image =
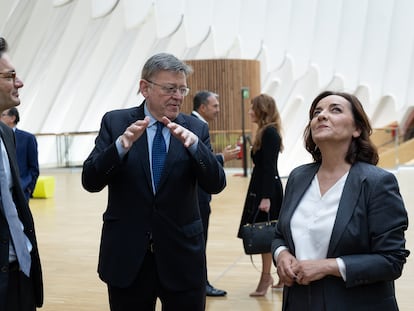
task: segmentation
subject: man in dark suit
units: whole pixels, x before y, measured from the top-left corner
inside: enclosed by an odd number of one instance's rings
[[[198,91],[194,97],[193,102],[193,110],[191,115],[197,118],[207,124],[217,118],[219,111],[219,107],[218,94],[208,91]],[[211,203],[211,195],[199,187],[198,191],[198,195],[201,218],[203,223],[205,243],[207,243],[209,220],[211,212],[210,201]],[[233,148],[230,146],[226,146],[222,153],[215,154],[217,159],[222,165],[227,161],[237,158],[239,151],[237,147]],[[224,290],[218,289],[211,285],[208,279],[207,270],[206,273],[206,296],[224,296],[228,293]]]
[[[33,311],[36,307],[41,307],[43,303],[43,290],[42,275],[32,215],[20,185],[16,155],[16,145],[13,130],[0,121],[0,183],[1,187],[0,212],[0,235],[3,241],[0,245],[0,310],[10,311],[14,310],[27,311]],[[0,112],[20,104],[18,91],[24,84],[17,76],[7,52],[7,41],[0,36]]]
[[[1,113],[1,120],[11,128],[14,130],[16,139],[16,145],[17,161],[19,168],[21,185],[27,200],[29,200],[33,192],[39,175],[38,152],[36,137],[31,133],[21,130],[16,127],[20,119],[19,113],[17,108],[13,107]]]
[[[197,192],[198,184],[209,193],[219,193],[226,185],[224,170],[211,151],[208,127],[197,119],[180,113],[180,106],[188,91],[186,80],[192,68],[169,53],[159,53],[148,59],[142,70],[139,90],[146,100],[138,107],[111,111],[104,115],[94,149],[83,164],[82,183],[85,189],[91,192],[97,192],[108,186],[108,205],[103,217],[104,222],[102,232],[98,269],[99,276],[107,285],[111,310],[155,310],[156,299],[159,298],[165,311],[182,310],[200,311],[205,309],[206,266],[203,228],[198,207]],[[165,162],[159,159],[159,153],[166,153]],[[165,145],[163,152],[154,146]],[[159,181],[157,175],[161,167],[161,175]]]

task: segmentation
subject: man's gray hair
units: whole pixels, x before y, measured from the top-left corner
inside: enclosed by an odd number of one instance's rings
[[[184,73],[186,77],[190,75],[193,71],[192,67],[171,54],[165,53],[158,53],[149,58],[146,62],[142,70],[141,75],[141,79],[147,80],[152,78],[155,74],[161,71],[180,72]]]

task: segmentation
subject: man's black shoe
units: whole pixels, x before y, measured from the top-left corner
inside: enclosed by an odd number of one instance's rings
[[[226,291],[214,288],[212,285],[208,284],[206,286],[206,296],[212,296],[217,297],[222,296],[226,296],[227,292]]]

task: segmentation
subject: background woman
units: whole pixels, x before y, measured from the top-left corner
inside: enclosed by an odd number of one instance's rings
[[[266,94],[262,94],[253,98],[249,114],[252,122],[257,123],[258,127],[252,148],[251,155],[254,165],[241,220],[240,227],[253,221],[255,214],[259,210],[256,222],[266,221],[269,215],[272,221],[278,218],[283,196],[283,191],[282,184],[280,180],[277,165],[279,152],[283,151],[283,146],[281,134],[281,122],[279,113],[274,99]],[[272,262],[272,257],[270,252],[261,254],[262,260],[262,271],[259,283],[255,291],[250,294],[250,296],[264,296],[269,288],[273,285],[273,279],[270,273]],[[283,287],[279,284],[274,287]],[[239,229],[238,237],[241,237]]]
[[[283,310],[296,311],[318,310],[359,311],[365,310],[388,311],[398,310],[395,294],[394,281],[400,276],[409,251],[405,249],[404,233],[408,225],[407,213],[400,195],[396,178],[393,174],[375,166],[378,161],[377,150],[369,138],[372,128],[359,100],[351,94],[326,91],[317,96],[310,107],[309,122],[304,133],[306,149],[313,157],[314,163],[301,166],[291,171],[286,188],[285,198],[277,227],[276,238],[271,245],[279,276],[285,285],[283,296]]]

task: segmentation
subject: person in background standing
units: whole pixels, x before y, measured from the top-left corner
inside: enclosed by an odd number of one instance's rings
[[[2,112],[1,116],[1,120],[11,128],[14,130],[16,141],[16,149],[18,166],[19,168],[21,185],[25,194],[27,200],[29,200],[33,192],[39,175],[38,152],[38,147],[36,137],[29,132],[18,129],[17,126],[20,120],[19,111],[14,107]]]
[[[283,197],[283,189],[278,170],[278,154],[283,151],[283,145],[281,133],[281,119],[274,99],[270,96],[266,94],[261,94],[252,99],[251,107],[249,110],[249,115],[252,121],[258,126],[251,152],[251,157],[253,161],[254,165],[242,215],[240,224],[240,228],[246,224],[254,221],[259,222],[278,219]],[[255,291],[249,295],[253,297],[258,296],[264,296],[270,287],[279,288],[283,287],[283,284],[279,282],[273,287],[273,279],[271,275],[272,259],[269,245],[269,253],[261,254],[262,260],[262,271],[258,286]],[[239,228],[238,237],[241,238],[241,233]]]
[[[321,310],[356,311],[374,310],[379,311],[398,311],[394,281],[400,277],[409,252],[405,247],[404,233],[408,226],[408,218],[395,175],[376,166],[379,158],[376,148],[370,138],[372,128],[360,102],[356,96],[343,92],[324,91],[313,100],[309,113],[309,121],[304,132],[305,149],[312,155],[314,162],[297,167],[290,173],[286,187],[285,197],[276,230],[275,238],[272,244],[272,252],[279,277],[285,283],[282,311],[317,311]]]
[[[193,102],[193,110],[191,115],[206,123],[214,121],[217,117],[220,110],[219,107],[218,94],[208,91],[198,91],[194,97]],[[211,212],[210,201],[211,203],[211,194],[207,193],[199,186],[198,194],[201,217],[203,223],[205,243],[207,244],[209,220]],[[226,161],[236,159],[240,149],[236,147],[226,146],[222,153],[217,153],[216,156],[217,159],[223,166]],[[225,296],[227,292],[212,286],[208,280],[208,273],[206,276],[207,281],[206,290],[206,296]]]
[[[206,293],[206,266],[203,227],[198,206],[197,184],[209,193],[217,193],[224,189],[226,182],[224,170],[211,150],[209,133],[207,125],[193,117],[180,113],[184,96],[188,95],[187,78],[192,68],[169,53],[158,53],[149,58],[144,65],[139,83],[139,90],[145,99],[141,106],[108,112],[103,117],[100,130],[95,142],[95,146],[83,165],[82,184],[87,191],[98,192],[108,186],[108,204],[104,214],[98,268],[99,277],[107,284],[111,311],[131,310],[154,311],[159,297],[164,311],[205,311]]]
[[[38,250],[33,218],[27,201],[20,185],[16,155],[16,149],[14,133],[8,126],[0,121],[0,188],[1,192],[0,207],[0,235],[2,239],[0,246],[0,310],[9,311],[34,311],[37,307],[41,307],[43,303],[43,286],[41,265]],[[19,105],[19,89],[23,86],[23,82],[17,77],[15,69],[8,54],[8,44],[4,38],[0,37],[0,112]]]

